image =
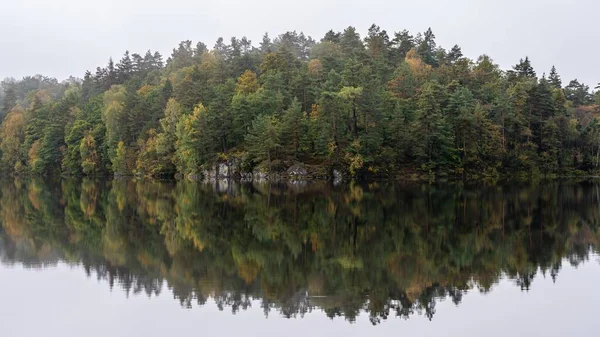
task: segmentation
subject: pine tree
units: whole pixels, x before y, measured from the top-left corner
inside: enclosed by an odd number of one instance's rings
[[[268,54],[272,52],[272,42],[270,38],[268,33],[265,33],[262,38],[262,40],[260,44],[260,49],[263,54]]]
[[[354,27],[347,27],[343,32],[340,39],[340,45],[343,53],[348,57],[352,57],[353,55],[357,55],[361,54],[364,50],[364,46],[359,35]]]
[[[162,69],[164,65],[163,58],[161,54],[157,51],[155,51],[152,58],[153,62],[153,69]]]
[[[457,45],[454,45],[454,46],[448,54],[447,57],[450,63],[454,63],[464,56],[463,55],[461,48]]]
[[[405,58],[407,53],[412,49],[416,47],[415,44],[414,37],[410,34],[408,30],[404,30],[401,32],[396,32],[392,43],[394,47],[394,52],[395,56],[394,61],[394,65],[401,61]]]
[[[81,86],[82,90],[82,101],[85,102],[89,101],[91,97],[96,95],[97,94],[97,90],[93,76],[91,72],[90,71],[86,71],[84,75],[84,78]]]
[[[168,102],[169,99],[172,98],[173,92],[173,88],[172,83],[170,79],[167,79],[164,84],[162,90],[162,98],[165,103]]]
[[[385,30],[381,30],[379,26],[373,24],[369,29],[366,37],[365,38],[365,43],[370,54],[372,58],[376,59],[380,57],[387,58],[389,51],[390,41],[386,31]]]
[[[529,94],[529,113],[530,125],[532,133],[533,141],[540,147],[543,140],[543,134],[542,130],[545,124],[555,116],[555,107],[552,95],[551,85],[543,78],[538,84],[533,87]]]
[[[562,87],[562,81],[556,70],[555,66],[552,66],[549,78],[549,81],[552,86],[558,89],[561,89]]]
[[[10,87],[6,88],[4,93],[5,93],[2,103],[2,109],[0,112],[0,121],[14,108],[17,103],[17,99],[16,94],[14,88]]]
[[[454,92],[449,95],[448,102],[446,109],[447,122],[452,125],[455,143],[455,147],[460,153],[463,164],[469,161],[467,152],[471,145],[470,142],[474,140],[470,138],[475,121],[474,114],[475,101],[473,95],[469,89],[464,87],[459,87]]]
[[[564,89],[564,91],[567,99],[572,102],[574,106],[581,106],[590,104],[592,101],[588,86],[579,82],[577,79],[573,79]]]
[[[281,134],[280,138],[282,143],[283,149],[287,155],[292,157],[297,160],[301,150],[301,142],[305,133],[303,119],[303,114],[301,110],[301,106],[297,99],[294,99],[288,109],[283,113],[281,127]]]
[[[126,82],[130,77],[132,75],[133,69],[133,63],[130,56],[129,51],[126,51],[123,57],[117,65],[117,77],[119,82],[122,83]]]
[[[424,33],[423,38],[421,42],[417,47],[417,51],[420,56],[425,63],[433,67],[439,66],[439,60],[436,59],[435,55],[436,47],[435,36],[430,27],[428,30]]]
[[[537,144],[532,140],[533,134],[531,127],[530,118],[529,93],[532,89],[532,83],[527,81],[519,81],[507,90],[510,102],[510,109],[506,119],[506,132],[508,155],[507,166],[514,170],[521,170],[529,172],[534,168],[537,157]]]
[[[65,136],[65,142],[67,146],[67,150],[62,160],[62,171],[67,174],[76,176],[82,174],[82,170],[81,143],[85,135],[90,128],[90,124],[84,120],[77,120],[69,129]]]
[[[186,40],[179,43],[178,48],[173,49],[172,53],[170,57],[167,61],[167,69],[170,71],[175,71],[193,65],[194,59],[194,50],[192,47],[192,43],[190,40]],[[138,60],[138,71],[145,71],[142,65],[140,69],[140,60],[142,64],[143,64],[143,59]]]
[[[442,103],[445,95],[444,90],[437,82],[429,82],[423,87],[417,103],[418,109],[412,127],[414,135],[415,152],[416,158],[422,169],[429,170],[441,170],[450,168],[453,163],[453,139],[450,127],[442,113]]]
[[[106,69],[106,76],[105,83],[107,87],[109,87],[113,85],[119,84],[118,74],[113,61],[110,57],[108,65]]]
[[[517,76],[519,77],[526,78],[534,78],[536,77],[536,73],[531,65],[531,63],[528,57],[524,58],[526,59],[521,59],[519,63],[513,67],[514,71],[515,71]]]
[[[200,60],[203,55],[209,51],[207,45],[202,42],[198,42],[194,50],[194,58]]]
[[[321,42],[325,42],[325,41],[333,43],[339,43],[340,41],[341,33],[339,32],[334,32],[333,30],[329,30],[325,35],[321,41]]]
[[[541,166],[544,172],[548,173],[552,173],[557,171],[559,167],[559,161],[561,156],[560,149],[562,145],[560,139],[558,124],[557,126],[555,119],[549,119],[543,123],[541,131],[541,142],[539,148],[541,153],[540,154]]]
[[[256,164],[266,164],[268,171],[272,171],[273,167],[273,161],[277,159],[282,147],[280,141],[280,125],[278,121],[274,116],[269,116],[264,114],[257,117],[252,123],[252,127],[246,137],[246,141],[248,153]]]

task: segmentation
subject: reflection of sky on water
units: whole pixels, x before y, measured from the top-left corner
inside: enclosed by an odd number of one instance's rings
[[[481,294],[474,290],[464,296],[460,305],[456,306],[448,299],[440,302],[436,307],[436,315],[432,321],[421,315],[414,315],[408,320],[390,318],[383,324],[373,326],[364,313],[352,325],[340,317],[332,321],[318,310],[296,319],[286,319],[273,312],[266,320],[259,302],[254,302],[251,309],[232,315],[228,308],[221,312],[211,300],[203,307],[195,306],[190,310],[183,309],[165,288],[158,297],[149,298],[145,295],[127,296],[120,288],[110,291],[105,281],[98,281],[93,277],[87,277],[81,268],[68,266],[62,263],[46,269],[24,269],[20,264],[0,266],[0,324],[3,336],[173,336],[177,335],[266,336],[406,336],[596,336],[600,326],[597,316],[596,303],[600,302],[600,270],[596,257],[574,268],[565,262],[555,284],[549,275],[538,275],[530,291],[524,292],[510,280],[503,280],[488,294]]]

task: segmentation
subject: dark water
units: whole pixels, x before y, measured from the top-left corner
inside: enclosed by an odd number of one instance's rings
[[[0,185],[0,336],[170,336],[174,334],[197,335],[294,336],[435,335],[480,336],[534,335],[555,336],[596,336],[600,326],[596,313],[600,297],[600,268],[596,254],[600,241],[600,184],[593,182],[558,182],[503,186],[356,184],[333,187],[326,184],[294,185],[204,185],[186,182],[173,183],[118,181],[105,182],[68,180],[53,181],[37,180],[4,180]]]

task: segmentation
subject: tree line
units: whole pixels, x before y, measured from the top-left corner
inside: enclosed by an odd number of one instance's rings
[[[406,30],[389,34],[374,24],[363,39],[352,26],[342,32],[328,31],[319,42],[294,30],[271,39],[267,33],[257,47],[248,38],[219,39],[211,50],[203,43],[181,42],[166,61],[159,52],[125,53],[120,60],[87,72],[82,79],[73,78],[63,82],[41,76],[4,80],[1,85],[0,163],[2,171],[17,174],[54,174],[99,176],[109,174],[151,176],[200,175],[221,161],[234,161],[241,172],[279,173],[294,165],[302,165],[310,172],[331,173],[334,169],[356,177],[443,176],[474,177],[498,177],[506,175],[547,175],[582,174],[596,171],[600,164],[600,124],[597,117],[600,94],[576,79],[564,85],[555,67],[539,76],[526,56],[511,69],[503,71],[487,54],[473,60],[464,56],[458,44],[449,49],[438,46],[432,29],[414,35]]]

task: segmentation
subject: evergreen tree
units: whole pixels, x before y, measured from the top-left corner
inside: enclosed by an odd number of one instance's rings
[[[0,121],[14,108],[17,103],[17,99],[16,94],[14,88],[10,87],[7,87],[4,92],[4,96],[2,102],[2,111],[0,111]]]
[[[331,30],[327,32],[321,41],[322,42],[329,42],[339,44],[340,42],[341,33],[339,32],[335,32],[332,30]]]
[[[171,71],[175,71],[187,67],[192,66],[194,61],[194,50],[192,47],[192,43],[190,40],[186,40],[179,43],[178,48],[173,49],[172,53],[170,57],[167,61],[167,68]],[[138,71],[142,71],[145,70],[143,64],[143,59],[141,59],[136,62],[137,64]]]
[[[455,45],[450,51],[447,56],[447,57],[450,62],[450,63],[454,63],[464,56],[463,55],[461,48],[457,45]]]
[[[112,86],[120,83],[118,77],[117,70],[113,61],[110,57],[108,65],[106,69],[105,85],[108,87]]]
[[[328,31],[319,43],[302,32],[288,31],[272,39],[266,33],[259,48],[246,38],[219,39],[211,49],[201,42],[182,41],[173,51],[165,66],[160,53],[149,50],[141,54],[125,52],[117,64],[110,59],[107,65],[85,73],[82,81],[72,78],[62,82],[40,75],[26,77],[21,80],[7,79],[1,83],[0,170],[6,173],[100,175],[112,172],[121,175],[171,176],[176,173],[197,175],[229,158],[241,158],[244,169],[284,172],[290,165],[300,163],[320,174],[338,169],[359,178],[414,173],[453,174],[460,177],[492,177],[520,175],[553,175],[578,170],[594,174],[598,168],[600,129],[596,116],[600,93],[574,79],[564,88],[555,67],[538,79],[528,56],[505,72],[486,54],[474,61],[465,57],[457,44],[448,51],[438,46],[431,29],[413,36],[406,30],[395,33],[391,40],[385,30],[373,24],[362,39],[355,28],[349,27],[342,32]]]
[[[70,175],[77,176],[82,174],[82,169],[81,144],[83,139],[90,127],[89,123],[84,120],[77,120],[69,129],[65,136],[65,141],[67,148],[67,150],[62,160],[62,172]]]
[[[521,59],[519,63],[513,67],[514,71],[518,77],[527,78],[534,78],[536,77],[536,73],[531,65],[531,63],[528,57],[524,58],[526,59]]]
[[[123,57],[117,65],[117,77],[119,82],[122,83],[126,82],[131,76],[133,71],[133,63],[130,56],[129,51],[126,51]]]
[[[354,27],[347,27],[343,32],[340,39],[340,45],[343,53],[348,57],[352,57],[352,56],[361,54],[364,50],[364,46],[359,35]]]
[[[260,49],[262,53],[267,54],[271,53],[272,51],[272,42],[268,34],[269,33],[265,33],[260,44]]]
[[[567,99],[572,102],[574,106],[580,106],[589,104],[593,101],[589,92],[589,88],[587,85],[580,83],[577,79],[573,79],[564,89],[564,91]]]
[[[301,106],[297,99],[294,99],[288,109],[283,113],[281,127],[281,135],[280,137],[283,149],[286,155],[296,160],[298,159],[301,151],[301,143],[305,133],[303,119],[303,114],[301,110]]]
[[[167,79],[164,84],[162,90],[162,98],[164,102],[168,102],[169,99],[172,98],[173,92],[173,88],[172,83],[170,79]]]
[[[174,99],[170,99],[165,109],[164,116],[160,121],[161,131],[157,136],[156,145],[156,150],[158,155],[165,160],[163,165],[165,172],[173,172],[177,160],[175,156],[175,150],[177,129],[177,125],[183,114],[181,105]]]
[[[416,47],[415,44],[414,38],[406,29],[401,32],[397,32],[392,42],[394,48],[394,52],[396,56],[394,60],[394,64],[404,59],[407,53],[412,49]]]
[[[246,137],[246,141],[248,153],[256,164],[265,164],[268,171],[271,172],[273,168],[274,161],[277,159],[282,147],[280,143],[280,125],[278,121],[274,116],[269,116],[264,114],[257,117],[252,124],[252,127]]]
[[[544,124],[548,123],[555,115],[555,107],[552,95],[552,90],[550,84],[543,78],[539,83],[533,87],[529,95],[529,113],[530,125],[534,142],[540,147],[543,140],[543,134],[542,129],[544,128]]]
[[[421,169],[428,170],[442,170],[450,168],[454,161],[453,154],[453,139],[449,125],[442,112],[442,104],[445,99],[444,89],[437,82],[428,82],[423,88],[417,103],[418,108],[416,116],[412,126],[414,134],[415,153],[417,161],[421,165]]]
[[[549,78],[549,81],[552,86],[558,89],[561,89],[562,87],[562,81],[556,70],[555,66],[552,66]]]
[[[430,27],[424,34],[422,40],[417,47],[417,51],[419,55],[425,63],[433,67],[439,66],[439,60],[436,59],[435,54],[436,48],[437,46],[435,40],[435,36]]]

